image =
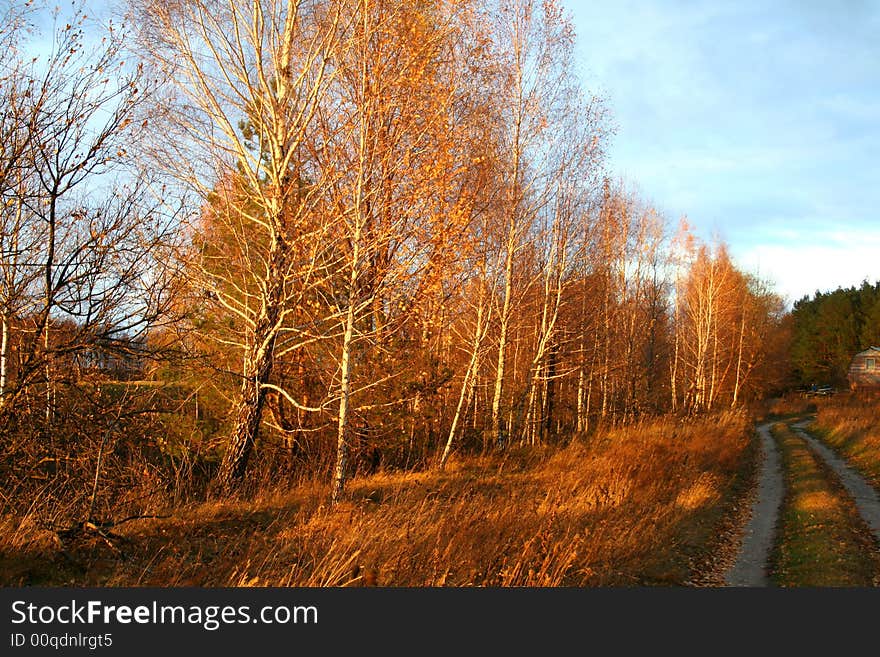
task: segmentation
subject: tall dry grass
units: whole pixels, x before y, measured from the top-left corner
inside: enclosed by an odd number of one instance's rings
[[[82,562],[77,570],[52,557],[50,544],[42,542],[44,570],[35,567],[22,543],[4,546],[7,560],[16,553],[26,566],[6,571],[7,584],[36,582],[113,585],[282,586],[594,586],[683,585],[704,575],[731,505],[743,494],[753,458],[750,421],[742,414],[695,420],[672,419],[648,422],[574,441],[566,447],[524,448],[484,457],[453,459],[445,471],[383,473],[353,480],[347,500],[334,507],[325,506],[326,483],[303,483],[286,492],[282,486],[246,501],[203,504],[179,510],[172,518],[136,521],[118,529],[124,560],[109,555],[99,541],[67,550],[68,558]]]
[[[817,409],[817,399],[820,403],[823,398],[813,397],[806,397],[803,393],[791,392],[781,396],[766,399],[756,404],[756,410],[762,421],[776,421],[788,418],[815,413]]]

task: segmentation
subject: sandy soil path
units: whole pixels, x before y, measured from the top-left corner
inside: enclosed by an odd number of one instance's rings
[[[745,528],[741,546],[735,562],[725,573],[724,579],[726,586],[759,587],[768,586],[767,564],[774,540],[778,516],[784,493],[784,487],[780,457],[768,423],[757,427],[760,438],[763,456],[758,477],[758,487],[756,496],[752,506],[750,518]]]
[[[876,538],[880,542],[880,497],[877,492],[866,480],[831,449],[803,430],[811,422],[807,420],[790,426],[797,435],[804,439],[808,446],[828,464],[839,478],[853,499],[860,514],[867,524]]]

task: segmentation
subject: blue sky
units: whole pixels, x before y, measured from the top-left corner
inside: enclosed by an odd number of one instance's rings
[[[613,2],[562,0],[573,16],[578,36],[578,60],[587,88],[606,97],[617,129],[609,150],[611,170],[631,182],[674,223],[683,213],[707,242],[716,237],[726,241],[740,266],[773,282],[777,291],[790,302],[816,291],[880,280],[880,2],[799,0],[719,2],[674,0],[620,0]]]
[[[608,149],[610,170],[630,182],[674,224],[683,213],[704,240],[724,239],[740,266],[772,282],[778,292],[790,302],[816,291],[880,280],[880,0],[614,0],[560,0],[573,16],[578,37],[578,64],[587,88],[606,97],[617,130]],[[103,16],[114,2],[89,0],[88,9]]]

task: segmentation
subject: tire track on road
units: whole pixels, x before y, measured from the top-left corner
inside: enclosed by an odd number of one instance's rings
[[[767,565],[775,539],[777,522],[784,494],[784,486],[780,456],[770,430],[771,422],[756,427],[761,440],[762,460],[758,477],[758,485],[756,497],[752,505],[751,516],[745,528],[742,542],[736,561],[725,574],[724,581],[727,586],[754,587],[764,587],[768,585]]]
[[[803,429],[811,422],[809,420],[790,425],[793,431],[821,458],[825,461],[838,477],[854,501],[858,511],[869,527],[876,539],[880,543],[880,496],[867,480],[856,471],[843,459],[832,450]]]

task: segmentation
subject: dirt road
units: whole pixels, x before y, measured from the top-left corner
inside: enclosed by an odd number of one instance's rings
[[[757,494],[752,506],[750,518],[746,526],[740,550],[734,563],[725,574],[724,581],[727,586],[764,587],[768,585],[767,564],[774,541],[777,521],[784,493],[784,486],[779,454],[768,423],[757,428],[761,440],[762,460],[758,477]]]
[[[875,489],[858,473],[833,451],[808,433],[804,429],[810,422],[810,420],[791,425],[792,430],[807,443],[810,448],[821,458],[825,461],[838,477],[853,499],[860,514],[876,538],[880,542],[880,497]]]
[[[736,560],[723,576],[726,586],[764,587],[769,585],[768,572],[768,561],[776,536],[776,528],[785,489],[779,453],[767,422],[757,428],[761,440],[762,458],[759,474],[757,491]],[[880,495],[867,481],[834,452],[804,430],[811,420],[790,424],[791,429],[832,469],[853,499],[860,514],[876,538],[880,542]]]

